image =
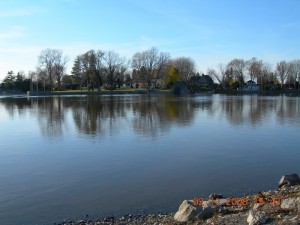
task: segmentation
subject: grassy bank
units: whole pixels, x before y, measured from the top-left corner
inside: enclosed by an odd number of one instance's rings
[[[51,91],[41,92],[29,92],[30,97],[31,96],[35,96],[54,95],[103,95],[126,94],[169,94],[173,93],[169,90],[149,90],[138,88],[123,88],[125,89],[106,90],[102,90],[100,91],[96,90],[92,91],[84,90],[73,90],[59,91],[55,91],[49,92]]]

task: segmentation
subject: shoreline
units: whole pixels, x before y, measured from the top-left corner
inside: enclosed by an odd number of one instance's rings
[[[171,90],[117,90],[109,91],[111,90],[99,91],[85,91],[76,90],[72,91],[37,91],[39,92],[33,91],[21,92],[11,91],[13,92],[6,91],[0,94],[0,96],[18,96],[22,95],[30,97],[43,96],[59,96],[80,95],[84,96],[87,95],[115,95],[138,94],[149,94],[170,95],[174,95],[173,91]],[[285,94],[296,95],[296,96],[300,95],[300,90],[292,89],[282,89],[284,90],[261,91],[248,91],[226,90],[213,90],[213,94],[239,95],[272,95],[277,96],[275,95]],[[197,96],[197,94],[180,94],[183,95],[193,95]],[[207,92],[202,92],[205,93]]]
[[[49,95],[53,96],[62,95],[117,95],[136,94],[172,94],[172,92],[170,91],[153,91],[141,90],[127,91],[123,91],[119,90],[117,91],[87,91],[81,92],[83,91],[65,92],[58,92],[60,91],[54,92],[27,92],[27,96],[31,97],[32,96],[45,96]]]
[[[109,216],[97,219],[92,219],[87,215],[82,219],[76,221],[72,220],[65,220],[59,223],[53,223],[56,225],[86,225],[115,224],[143,224],[172,225],[170,224],[180,225],[184,224],[191,225],[201,224],[212,225],[230,224],[243,225],[249,225],[268,224],[275,225],[280,224],[285,225],[293,225],[300,224],[300,180],[296,174],[283,176],[279,183],[280,189],[258,192],[254,194],[235,197],[222,196],[221,194],[212,194],[202,201],[194,200],[184,200],[180,206],[177,212],[167,213],[137,214],[127,214],[119,217]],[[293,183],[282,179],[292,175],[296,175],[297,181]]]

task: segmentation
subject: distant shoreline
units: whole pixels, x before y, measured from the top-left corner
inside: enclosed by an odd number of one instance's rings
[[[81,92],[83,91],[66,92],[62,91],[48,92],[33,92],[26,95],[32,96],[47,95],[109,95],[136,94],[172,94],[172,92],[170,91],[153,91],[139,90],[135,90],[133,91],[87,91]]]
[[[27,95],[28,97],[33,96],[60,96],[81,95],[116,95],[139,94],[149,94],[170,95],[174,95],[173,91],[169,90],[131,90],[133,91],[125,90],[117,90],[111,91],[107,90],[103,91],[82,91],[78,90],[78,91],[45,91],[32,92],[28,91],[26,94],[26,92],[14,91],[7,91],[0,93],[0,96],[6,96]],[[251,95],[255,94],[262,95],[276,95],[285,94],[300,95],[300,90],[290,89],[283,89],[283,90],[261,91],[254,91],[256,92],[246,91],[240,92],[236,90],[213,90],[214,94],[240,95]],[[180,94],[183,95],[194,95],[192,94]]]

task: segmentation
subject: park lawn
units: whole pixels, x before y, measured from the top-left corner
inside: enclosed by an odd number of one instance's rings
[[[90,90],[91,91],[85,90],[70,90],[58,91],[54,91],[52,92],[59,93],[74,93],[72,92],[76,93],[80,92],[84,93],[87,92],[85,93],[94,92],[98,92],[98,89],[94,89],[94,91]],[[128,91],[134,91],[147,90],[143,88],[119,88],[121,89],[115,89],[111,91],[117,92]],[[105,89],[101,89],[100,93],[101,92],[110,92],[111,90]]]
[[[111,90],[103,89],[101,89],[101,91],[96,90],[98,89],[94,89],[94,91],[82,90],[71,90],[57,91],[53,91],[53,93],[61,94],[66,93],[95,93],[99,92],[100,93],[111,92],[111,91]],[[121,89],[116,89],[112,90],[112,91],[113,92],[128,92],[141,91],[145,91],[148,89],[142,88],[119,88]],[[156,89],[152,91],[165,92],[169,92],[170,90],[171,89],[164,90],[160,90]]]

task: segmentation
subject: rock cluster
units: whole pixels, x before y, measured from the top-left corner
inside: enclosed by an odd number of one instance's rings
[[[286,175],[281,178],[279,184],[280,189],[271,191],[257,193],[257,194],[241,197],[238,205],[236,200],[232,206],[233,198],[218,199],[217,203],[214,201],[216,194],[210,195],[210,200],[202,202],[201,206],[195,206],[193,201],[184,200],[173,218],[177,222],[184,222],[188,224],[211,224],[215,225],[220,224],[255,225],[264,224],[285,224],[287,225],[300,224],[300,181],[297,174],[292,174],[290,175]]]

